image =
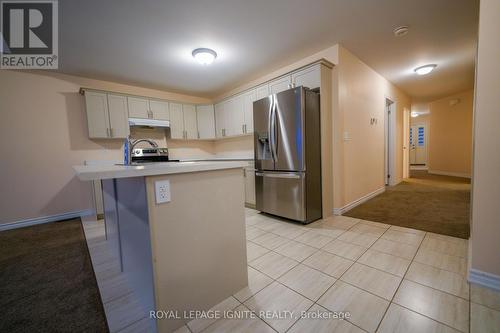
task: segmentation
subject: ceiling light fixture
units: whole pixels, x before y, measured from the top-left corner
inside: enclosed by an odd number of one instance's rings
[[[424,75],[428,74],[434,70],[437,66],[436,64],[428,64],[430,65],[426,65],[415,68],[414,71],[419,75]]]
[[[401,37],[406,35],[407,33],[408,35],[409,30],[408,26],[402,26],[395,28],[393,32],[396,37]]]
[[[414,111],[412,112],[411,113],[411,117],[415,118],[419,116],[419,113]]]
[[[213,50],[208,48],[198,48],[192,51],[192,55],[196,61],[197,60],[200,64],[204,65],[208,65],[212,63],[215,59],[217,57],[217,53]]]

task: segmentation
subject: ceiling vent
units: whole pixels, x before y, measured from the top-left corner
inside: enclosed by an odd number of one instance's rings
[[[397,37],[401,37],[407,35],[409,30],[408,26],[401,26],[394,29],[394,35]]]

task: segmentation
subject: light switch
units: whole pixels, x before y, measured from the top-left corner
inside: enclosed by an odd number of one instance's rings
[[[171,201],[170,185],[170,181],[168,180],[163,180],[161,181],[156,181],[155,184],[155,192],[156,202],[157,204],[169,202]]]

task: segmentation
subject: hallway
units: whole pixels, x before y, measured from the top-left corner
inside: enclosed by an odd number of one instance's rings
[[[387,187],[385,192],[343,214],[347,216],[417,229],[450,236],[468,239],[470,234],[469,220],[470,204],[470,179],[430,174],[425,171],[412,170],[410,178],[393,187]]]

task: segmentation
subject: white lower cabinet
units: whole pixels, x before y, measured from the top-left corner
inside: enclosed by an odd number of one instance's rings
[[[184,130],[183,109],[183,105],[179,103],[169,103],[170,121],[170,137],[173,139],[184,139]]]
[[[245,176],[245,203],[250,206],[254,207],[256,203],[255,190],[255,171],[254,167],[247,167],[244,172]]]
[[[196,112],[198,131],[198,139],[215,139],[215,126],[214,105],[197,105],[196,108]]]

